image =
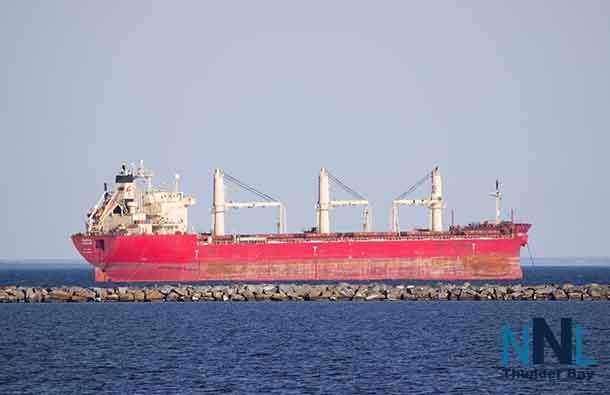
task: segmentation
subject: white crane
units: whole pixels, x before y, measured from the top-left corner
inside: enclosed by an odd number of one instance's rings
[[[364,218],[363,231],[368,232],[371,228],[371,219],[369,201],[352,189],[343,183],[329,172],[326,168],[321,168],[319,175],[319,191],[317,210],[317,214],[318,232],[322,234],[330,233],[330,227],[329,210],[336,207],[357,206],[364,206],[363,214]],[[329,180],[331,180],[345,191],[357,199],[350,200],[331,200],[330,195]]]
[[[284,233],[286,230],[286,214],[284,204],[276,199],[242,182],[219,169],[215,169],[214,176],[214,181],[213,204],[212,210],[213,218],[213,235],[218,236],[225,235],[225,222],[224,217],[225,209],[258,208],[264,208],[275,207],[279,208],[279,212],[278,233]],[[225,179],[235,185],[241,188],[253,193],[261,198],[261,201],[239,202],[225,201]]]
[[[442,182],[439,167],[437,166],[423,178],[405,192],[392,201],[391,218],[393,232],[400,232],[399,215],[399,207],[402,205],[421,205],[429,207],[430,211],[430,228],[432,231],[439,232],[443,230],[442,217],[443,202],[442,197]],[[406,199],[404,198],[416,189],[429,179],[432,179],[432,189],[430,199]]]

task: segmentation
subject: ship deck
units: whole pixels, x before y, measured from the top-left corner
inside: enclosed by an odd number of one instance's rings
[[[436,232],[428,230],[417,230],[401,232],[339,232],[324,234],[314,232],[288,233],[276,234],[272,233],[254,234],[240,234],[215,236],[210,233],[198,233],[198,240],[203,243],[214,244],[269,243],[329,242],[362,241],[438,240],[499,239],[512,238],[519,234],[526,234],[531,224],[522,224],[504,223],[499,225],[491,224],[480,224],[463,227],[451,227],[448,231]]]

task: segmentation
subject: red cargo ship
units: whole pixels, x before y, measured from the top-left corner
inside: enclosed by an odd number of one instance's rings
[[[429,199],[404,199],[415,187],[392,202],[392,232],[370,232],[368,201],[323,169],[320,173],[317,226],[307,233],[284,233],[284,206],[279,201],[248,186],[217,169],[214,176],[213,230],[209,233],[188,233],[187,228],[187,208],[196,201],[178,190],[178,177],[173,192],[152,188],[152,174],[146,172],[141,163],[138,168],[122,168],[112,192],[106,190],[88,216],[86,232],[73,235],[72,240],[81,255],[95,267],[96,281],[136,282],[259,281],[322,280],[479,280],[521,279],[520,248],[527,244],[530,225],[500,220],[500,192],[496,189],[496,221],[492,224],[485,223],[451,227],[447,230],[442,229],[442,198],[440,173],[437,167],[415,186],[421,185],[425,180],[432,179],[432,192]],[[224,210],[250,207],[279,207],[280,217],[277,234],[224,235]],[[329,210],[342,206],[364,206],[365,222],[363,232],[345,233],[330,233]],[[424,205],[430,209],[430,229],[400,232],[398,222],[398,208],[402,205]],[[260,201],[251,202],[224,201],[224,183],[226,179],[262,197]],[[355,196],[355,200],[331,200],[329,196],[329,179]]]

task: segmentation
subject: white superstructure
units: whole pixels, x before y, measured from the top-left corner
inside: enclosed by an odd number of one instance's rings
[[[144,169],[143,162],[140,161],[139,167],[128,169],[124,164],[115,179],[115,191],[109,192],[105,189],[99,201],[89,214],[87,220],[87,231],[92,234],[101,233],[146,234],[167,234],[186,233],[188,228],[188,207],[195,204],[195,198],[191,196],[186,196],[178,190],[178,177],[173,191],[152,187],[152,174]],[[138,185],[138,180],[145,180],[145,187],[140,189]]]

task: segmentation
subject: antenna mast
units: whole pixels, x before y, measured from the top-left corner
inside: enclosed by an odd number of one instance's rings
[[[495,221],[496,225],[500,224],[501,220],[501,206],[502,194],[499,189],[499,180],[496,180],[495,187],[496,187],[495,192],[489,195],[495,198]]]

